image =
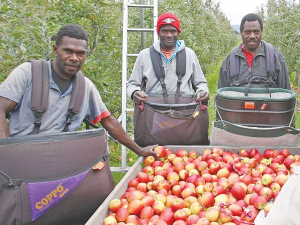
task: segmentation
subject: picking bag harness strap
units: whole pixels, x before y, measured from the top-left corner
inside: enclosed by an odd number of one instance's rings
[[[39,131],[41,124],[41,119],[48,107],[49,91],[49,81],[50,73],[49,75],[50,70],[47,61],[43,60],[31,60],[32,68],[32,89],[31,104],[31,108],[36,118],[34,122],[34,127],[31,134],[35,134],[39,133]],[[68,113],[67,122],[64,128],[65,132],[69,131],[69,126],[73,117],[79,113],[84,96],[85,90],[85,79],[83,73],[79,71],[74,77],[72,95],[71,93],[71,98],[68,109]],[[85,117],[84,122],[89,121]],[[92,126],[91,123],[88,124]]]
[[[272,79],[272,76],[275,75],[276,69],[275,60],[275,52],[273,47],[271,44],[264,42],[262,42],[265,49],[265,56],[266,66],[267,76],[268,76],[266,80],[273,85],[277,86],[276,85],[275,83]],[[236,50],[240,47],[235,47],[231,52],[229,58],[230,56],[230,77],[234,77],[239,75],[240,71],[240,56],[236,55]],[[247,81],[244,81],[240,80],[239,83],[243,83]],[[257,80],[259,78],[252,77]],[[263,78],[260,79],[263,80]]]
[[[168,98],[167,94],[166,85],[164,81],[165,76],[165,72],[163,67],[160,53],[155,50],[153,45],[149,48],[150,50],[150,55],[154,71],[157,78],[159,80],[163,90],[164,103],[167,104],[168,102]],[[186,71],[186,52],[184,48],[182,51],[177,52],[176,56],[176,60],[177,64],[176,67],[176,73],[178,77],[176,93],[175,98],[177,104],[179,101],[180,90],[180,86],[182,82],[182,77],[185,75]]]

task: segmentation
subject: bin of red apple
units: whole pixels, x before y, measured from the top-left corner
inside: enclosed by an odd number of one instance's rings
[[[158,146],[153,150],[160,155],[158,160],[151,156],[145,158],[143,170],[134,179],[130,180],[126,191],[120,199],[113,199],[109,204],[110,213],[104,220],[103,224],[122,225],[126,224],[153,225],[209,225],[254,224],[254,221],[260,210],[269,211],[279,192],[288,179],[289,174],[293,174],[293,165],[300,165],[300,155],[291,155],[287,148],[279,150],[267,149],[261,153],[256,149],[243,149],[238,153],[234,153],[215,147],[205,150],[201,156],[195,151],[188,151],[181,149],[175,152],[162,146]]]

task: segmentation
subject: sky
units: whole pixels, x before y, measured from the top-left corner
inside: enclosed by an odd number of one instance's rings
[[[220,2],[220,6],[221,10],[227,17],[232,25],[239,25],[242,19],[245,15],[249,13],[253,13],[257,12],[257,7],[259,7],[263,4],[265,5],[267,2],[267,0],[213,0],[215,3]]]

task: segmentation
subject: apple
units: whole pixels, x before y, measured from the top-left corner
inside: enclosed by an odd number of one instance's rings
[[[174,222],[173,225],[187,225],[185,221],[181,220],[178,220]]]
[[[256,206],[254,207],[260,210],[264,208],[267,204],[267,201],[265,197],[263,196],[259,196],[254,200],[254,204],[252,205]]]
[[[225,194],[226,191],[225,190],[222,186],[215,186],[212,191],[212,194],[215,196],[217,196],[221,194]]]
[[[133,178],[135,179],[130,180],[128,184],[128,187],[132,187],[136,188],[139,182],[138,182],[137,178]]]
[[[195,159],[199,156],[198,155],[196,151],[192,151],[188,152],[188,157],[194,159]]]
[[[217,178],[219,179],[223,177],[224,177],[228,178],[230,173],[228,169],[226,168],[222,168],[218,170],[217,173]]]
[[[242,149],[240,153],[241,156],[244,157],[248,157],[249,159],[249,151],[246,149]]]
[[[250,196],[248,200],[249,200],[249,205],[254,205],[255,198],[256,199],[259,195],[260,194],[253,192],[255,193],[250,194],[249,196]]]
[[[231,192],[231,193],[233,196],[234,197],[238,200],[243,199],[245,197],[246,193],[245,189],[240,185],[238,184],[236,184],[232,187]]]
[[[133,199],[135,200],[130,201],[128,205],[128,209],[127,207],[129,213],[133,215],[135,215],[139,214],[144,206],[142,201],[138,199]]]
[[[197,223],[200,218],[198,215],[191,215],[186,219],[187,225],[192,225],[197,224]]]
[[[220,210],[216,208],[212,207],[210,208],[208,208],[205,213],[205,217],[211,222],[216,222],[219,218],[220,214]]]
[[[166,180],[160,180],[162,181],[158,182],[157,186],[157,190],[159,191],[163,189],[167,191],[167,193],[170,189],[170,185],[168,181]]]
[[[151,166],[154,168],[157,167],[162,167],[164,163],[164,162],[156,160],[156,161],[153,162]]]
[[[154,173],[154,168],[152,166],[148,165],[149,166],[145,166],[142,170],[142,172],[146,173],[148,176],[151,175],[155,174]]]
[[[262,184],[265,186],[269,186],[272,182],[272,178],[270,174],[264,174],[261,179]]]
[[[126,220],[126,224],[139,224],[139,220],[141,220],[135,215],[129,215]]]
[[[179,181],[179,177],[178,173],[176,173],[175,171],[173,172],[168,173],[166,178],[167,178],[168,181],[172,180],[176,180]]]
[[[285,148],[281,150],[281,153],[285,158],[289,156],[290,155],[290,151],[286,148]]]
[[[281,187],[285,184],[288,179],[287,175],[283,174],[280,174],[275,177],[275,182],[279,184]]]
[[[289,170],[290,169],[290,165],[294,163],[295,162],[294,159],[288,157],[286,158],[285,158],[284,162],[283,162],[287,169]]]
[[[213,206],[214,202],[214,195],[210,192],[204,192],[202,195],[201,199],[200,200],[201,203],[207,208]]]
[[[220,164],[217,162],[212,162],[214,163],[210,164],[209,168],[211,172],[211,174],[217,174],[218,172],[221,168]]]
[[[266,215],[267,214],[268,214],[273,205],[273,203],[268,203],[263,209]]]
[[[174,211],[175,212],[180,209],[183,209],[185,206],[185,201],[181,198],[175,198],[173,201],[171,209],[172,208]]]
[[[106,225],[117,224],[117,220],[112,216],[110,216],[106,217],[103,221],[103,225]]]
[[[223,203],[227,204],[229,199],[229,195],[225,194],[219,194],[221,195],[217,195],[214,200],[215,205],[218,205],[219,203]]]
[[[133,190],[135,191],[130,192],[128,195],[127,199],[129,203],[132,201],[137,199],[140,200],[144,197],[144,193],[138,190]]]
[[[160,215],[160,219],[166,222],[167,224],[168,225],[172,225],[174,222],[174,212],[171,210],[164,210]]]
[[[183,188],[179,185],[175,185],[172,189],[172,194],[176,196],[181,197],[181,195]]]
[[[217,155],[222,156],[223,154],[223,150],[219,147],[213,147],[212,152],[212,153],[216,153]]]
[[[191,207],[190,205],[191,214],[193,215],[197,215],[202,211],[204,210],[202,204],[201,206],[200,202],[197,201],[197,202],[192,203]]]
[[[154,211],[152,207],[150,206],[146,206],[141,210],[140,214],[140,218],[143,219],[149,219],[154,215]]]
[[[165,208],[165,206],[163,202],[158,200],[156,200],[152,205],[153,211],[154,209],[155,214],[160,214]]]
[[[196,196],[195,188],[191,187],[188,187],[184,189],[183,190],[181,194],[181,196],[183,199],[189,196]]]
[[[270,201],[272,197],[273,192],[272,191],[269,187],[264,187],[260,190],[259,195],[265,197],[267,201]]]
[[[226,212],[222,212],[221,210],[219,217],[220,217],[220,221],[224,224],[232,221],[232,217],[231,219],[232,214],[232,213],[229,208],[225,208],[224,211]],[[229,216],[230,214],[231,216]]]
[[[232,204],[227,208],[232,212],[230,213],[234,216],[240,216],[240,215],[243,211],[243,210],[242,206],[236,203],[237,204]]]
[[[200,161],[198,167],[197,168],[200,172],[208,168],[208,163],[205,161]]]
[[[153,204],[155,200],[153,196],[148,194],[149,195],[144,196],[142,200],[141,200],[144,206],[152,206],[152,204]]]
[[[249,153],[249,157],[252,158],[253,158],[253,156],[257,153],[259,153],[257,149],[255,148],[251,148],[253,149],[250,149]]]
[[[209,182],[212,183],[213,182],[213,178],[212,175],[207,173],[208,174],[203,174],[202,177],[204,178],[205,182]]]
[[[175,211],[174,218],[176,222],[176,220],[180,220],[187,221],[185,220],[189,217],[188,216],[185,210],[181,209],[177,209],[179,210]]]
[[[241,180],[239,175],[236,173],[230,173],[229,177],[228,178],[229,183],[229,187],[231,187],[236,183],[241,181],[239,180]]]
[[[165,156],[166,154],[166,148],[163,146],[158,146],[154,148],[153,151],[158,154],[158,157],[161,158]]]
[[[264,186],[260,183],[259,183],[255,184],[255,186],[253,187],[253,191],[256,193],[260,193],[260,191]]]
[[[120,208],[116,211],[116,215],[115,217],[118,222],[126,222],[127,217],[131,214],[129,213],[128,209],[124,208],[120,207],[122,208]]]
[[[266,149],[263,154],[264,157],[267,158],[273,158],[273,152],[275,152],[271,149]]]
[[[145,183],[139,183],[137,186],[137,190],[138,190],[145,193],[148,191],[147,184]]]
[[[151,166],[152,164],[155,160],[154,156],[147,156],[144,161],[145,165],[147,166]]]
[[[223,187],[226,191],[229,186],[229,182],[227,178],[223,177],[221,178],[219,178],[217,182],[217,186],[220,186]]]
[[[179,157],[183,157],[181,158],[186,157],[188,156],[188,152],[187,151],[183,149],[179,149],[176,153],[176,155]]]
[[[273,182],[275,183],[272,183],[270,186],[270,188],[274,194],[274,192],[279,192],[281,190],[281,186],[277,183]]]
[[[109,207],[109,209],[112,213],[116,213],[116,212],[122,205],[121,200],[119,199],[114,199],[112,200],[111,200],[108,207]]]
[[[179,176],[180,180],[185,181],[189,176],[189,174],[187,170],[183,169],[181,170],[180,170],[178,174],[179,174]]]
[[[204,192],[212,192],[212,191],[214,187],[212,183],[208,182],[203,185]]]
[[[206,218],[200,218],[197,223],[197,225],[210,225],[210,221]]]

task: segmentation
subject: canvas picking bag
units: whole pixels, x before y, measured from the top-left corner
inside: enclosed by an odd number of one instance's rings
[[[208,137],[209,117],[206,105],[202,105],[198,102],[195,102],[195,97],[183,97],[179,98],[179,102],[176,104],[176,99],[168,96],[168,104],[164,104],[164,100],[162,96],[149,96],[146,102],[142,105],[135,105],[134,114],[134,140],[141,146],[146,146],[155,144],[162,145],[205,145],[209,144]]]
[[[109,165],[109,155],[107,151],[107,135],[103,128],[83,131],[58,133],[54,134],[42,134],[30,135],[22,137],[14,137],[0,140],[0,225],[23,225],[27,224],[38,225],[75,225],[84,224],[102,203],[114,188],[114,182]]]

